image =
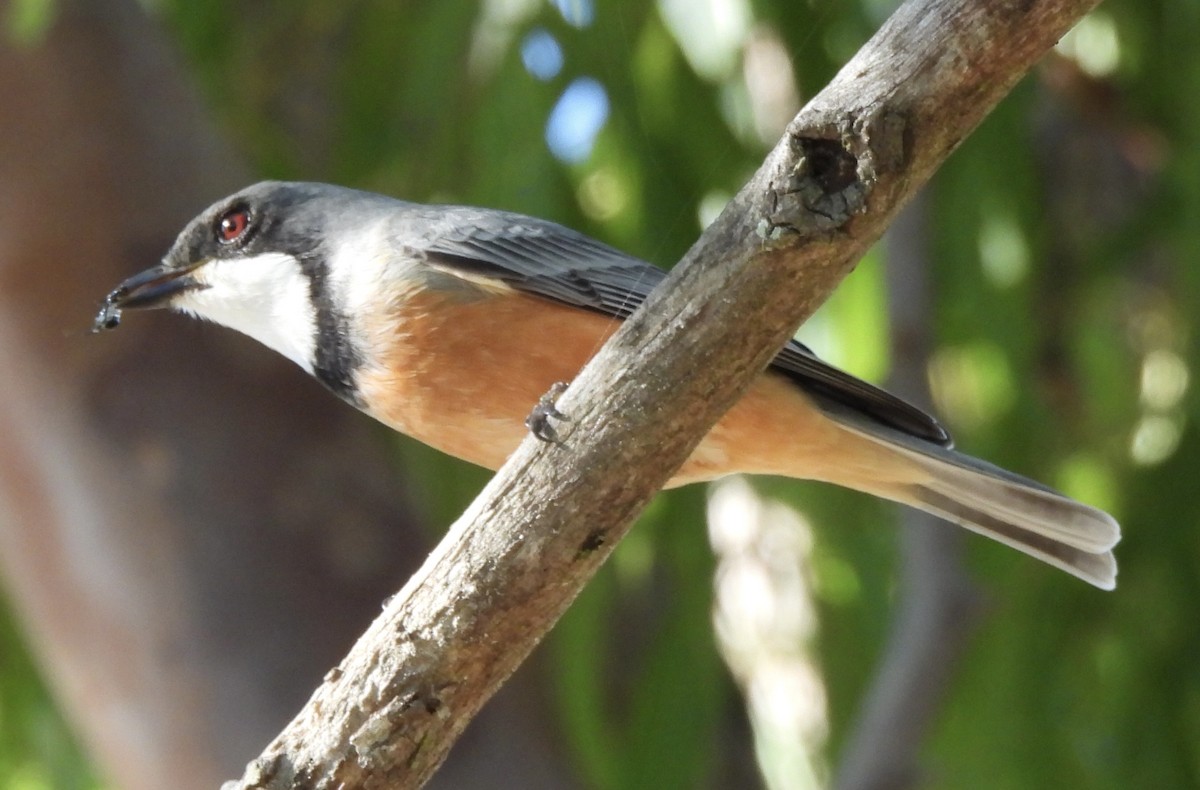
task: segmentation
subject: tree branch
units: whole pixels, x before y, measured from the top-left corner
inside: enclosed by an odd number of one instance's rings
[[[1028,69],[1096,0],[914,0],[902,6],[834,80],[800,112],[762,167],[692,248],[671,275],[581,373],[558,406],[572,418],[564,447],[526,440],[303,709],[234,787],[417,787],[431,775],[467,722],[547,632],[642,510],[710,428],[880,235],[904,202]]]

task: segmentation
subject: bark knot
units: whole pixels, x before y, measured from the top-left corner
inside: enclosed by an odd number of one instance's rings
[[[905,122],[902,117],[889,111],[823,124],[809,124],[791,128],[788,139],[788,160],[772,183],[768,199],[769,211],[759,226],[760,235],[767,240],[779,240],[789,235],[809,236],[837,231],[866,210],[867,200],[881,172],[899,169],[903,159]]]

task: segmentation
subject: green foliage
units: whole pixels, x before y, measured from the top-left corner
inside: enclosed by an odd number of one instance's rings
[[[703,786],[721,756],[731,748],[718,739],[720,714],[729,707],[732,688],[714,652],[710,625],[712,554],[703,540],[703,501],[696,491],[664,494],[565,616],[554,634],[555,683],[570,746],[589,785],[601,788],[682,788]]]
[[[72,736],[56,710],[33,661],[22,642],[5,603],[0,613],[0,786],[12,790],[85,790],[98,787]]]
[[[0,27],[8,42],[21,46],[33,46],[40,42],[53,22],[56,13],[55,0],[12,0],[4,11],[3,17],[0,21]]]
[[[1200,507],[1194,478],[1200,462],[1193,317],[1200,289],[1200,102],[1200,6],[1192,0],[1113,0],[1091,18],[1095,37],[1114,30],[1120,53],[1114,71],[1092,78],[1060,59],[1020,86],[951,159],[932,184],[933,366],[938,405],[964,448],[1114,510],[1125,526],[1119,590],[1106,596],[996,545],[970,540],[971,561],[989,601],[928,748],[928,787],[1188,787],[1200,784],[1200,652],[1194,602],[1200,599]],[[306,3],[173,0],[161,8],[218,118],[256,173],[339,181],[421,200],[465,202],[519,210],[559,220],[663,265],[676,260],[698,233],[700,212],[736,190],[761,159],[767,145],[751,133],[739,69],[702,77],[657,5],[628,0],[597,3],[591,25],[573,26],[549,4],[313,0]],[[564,619],[550,645],[563,748],[585,785],[601,788],[716,786],[724,762],[751,745],[721,739],[733,688],[715,654],[709,617],[713,564],[705,538],[701,490],[661,497]],[[820,609],[819,659],[829,700],[831,760],[845,741],[887,635],[894,593],[890,508],[860,496],[815,485],[767,481],[761,489],[802,509],[815,524],[814,593]],[[823,85],[886,16],[885,4],[753,0],[752,16],[782,40],[804,99]],[[813,323],[814,343],[855,372],[878,378],[890,367],[880,256],[874,254]],[[605,86],[611,111],[589,157],[573,164],[556,161],[544,142],[548,115],[570,81],[586,75]],[[407,444],[400,452],[437,523],[446,523],[476,491],[484,475]],[[37,739],[9,728],[8,721],[39,722],[45,697],[24,698],[32,670],[21,660],[4,664],[0,769],[16,777]],[[522,64],[520,44],[535,29],[552,34],[563,50],[563,69],[543,82]]]

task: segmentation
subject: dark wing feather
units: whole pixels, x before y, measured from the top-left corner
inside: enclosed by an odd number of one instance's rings
[[[450,212],[455,219],[447,224],[439,223],[445,230],[432,236],[422,250],[428,263],[449,272],[488,277],[505,283],[519,290],[621,318],[629,316],[666,275],[664,271],[564,227],[520,215],[463,208],[441,207],[443,212]]]
[[[664,271],[574,231],[550,222],[514,214],[455,207],[420,207],[431,211],[421,219],[426,241],[419,250],[429,264],[453,274],[489,277],[523,291],[620,318],[629,316],[666,275]],[[837,415],[855,413],[925,441],[948,447],[952,442],[947,432],[933,417],[899,398],[823,362],[800,342],[790,341],[774,359],[771,369],[795,381],[825,410]]]
[[[948,448],[953,446],[952,437],[936,419],[917,407],[890,393],[861,380],[822,361],[810,349],[793,339],[772,360],[772,368],[794,379],[828,411],[844,411],[846,407],[914,437]]]

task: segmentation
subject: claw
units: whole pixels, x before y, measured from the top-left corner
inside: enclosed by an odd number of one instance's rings
[[[550,388],[539,400],[525,420],[525,425],[535,437],[544,442],[560,445],[564,445],[550,420],[570,421],[568,417],[556,408],[556,401],[568,387],[568,383],[560,381],[553,384]]]

